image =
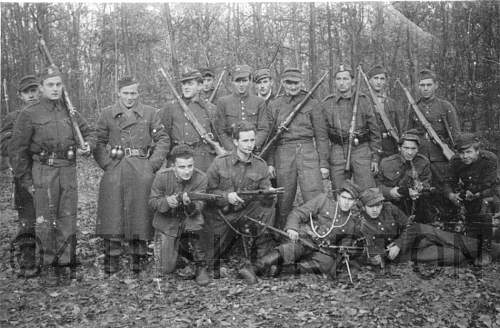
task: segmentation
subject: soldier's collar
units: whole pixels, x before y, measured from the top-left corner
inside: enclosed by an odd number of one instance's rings
[[[354,90],[353,92],[352,90],[348,97],[344,97],[343,95],[339,93],[336,97],[336,102],[339,102],[341,98],[342,99],[349,99],[353,98],[353,97],[355,94]]]
[[[246,164],[250,164],[252,161],[254,155],[252,154],[251,153],[247,161],[245,161],[239,158],[238,154],[236,149],[234,149],[232,153],[232,163],[233,165],[239,162],[245,163]]]
[[[238,91],[234,91],[233,95],[234,94],[237,98],[245,99],[249,97],[249,90],[247,90],[244,94],[240,94]]]
[[[41,97],[39,102],[49,110],[60,109],[64,108],[64,104],[62,103],[62,99],[52,100],[49,99],[45,97]]]
[[[421,102],[425,103],[429,103],[433,102],[436,98],[436,97],[434,94],[433,96],[429,98],[425,98],[421,97],[419,98],[418,103],[422,103]]]
[[[117,115],[125,113],[129,109],[122,105],[120,101],[118,101],[118,102],[114,108],[113,111],[113,117],[116,117]],[[144,112],[142,107],[138,101],[130,110],[134,111],[136,113],[140,116],[142,117],[144,116]]]

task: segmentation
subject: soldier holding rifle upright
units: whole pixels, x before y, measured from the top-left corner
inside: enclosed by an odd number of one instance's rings
[[[139,83],[133,77],[124,77],[118,81],[118,102],[102,110],[97,125],[97,145],[94,153],[94,157],[98,164],[104,171],[99,190],[96,233],[104,239],[104,272],[109,273],[114,273],[120,270],[120,257],[122,253],[122,242],[128,242],[131,256],[132,270],[136,273],[141,271],[147,252],[147,241],[152,239],[153,235],[152,222],[153,214],[148,205],[148,201],[154,174],[161,166],[168,152],[168,137],[162,124],[157,109],[140,103],[139,98]]]
[[[41,73],[41,95],[40,102],[30,105],[21,111],[13,129],[13,136],[8,148],[12,166],[15,176],[19,181],[19,187],[23,188],[33,195],[37,221],[37,235],[41,241],[44,252],[43,266],[48,283],[58,283],[57,279],[67,277],[68,272],[66,268],[76,263],[76,229],[77,201],[76,154],[89,154],[94,144],[90,137],[91,131],[84,118],[75,112],[71,116],[68,104],[63,97],[63,87],[62,76],[58,68],[54,66],[48,66]],[[82,145],[75,137],[79,132],[86,140]],[[80,131],[74,131],[76,126]]]
[[[324,116],[323,120],[327,122],[328,134],[331,143],[330,160],[330,172],[332,179],[333,189],[338,189],[346,179],[350,178],[351,172],[353,181],[363,190],[376,185],[372,173],[377,173],[379,160],[381,152],[380,143],[380,130],[370,100],[366,95],[359,93],[357,104],[355,100],[356,96],[355,85],[361,83],[354,78],[354,70],[348,65],[340,65],[337,69],[335,75],[335,85],[337,93],[328,96],[322,101]],[[354,132],[354,137],[350,146],[349,130]],[[357,105],[357,112],[354,117],[353,112]],[[346,162],[350,155],[350,162]]]

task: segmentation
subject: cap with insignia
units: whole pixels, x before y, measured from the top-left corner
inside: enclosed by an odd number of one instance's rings
[[[405,140],[411,141],[415,141],[419,146],[420,144],[420,140],[419,131],[416,129],[411,129],[403,133],[400,139],[400,143],[402,144]]]
[[[256,82],[256,83],[265,78],[271,78],[271,74],[269,69],[265,68],[263,68],[255,71],[254,76],[254,82]]]
[[[118,82],[118,89],[120,90],[125,87],[136,84],[138,84],[138,82],[131,76],[124,76],[126,77],[122,77]]]
[[[419,72],[419,81],[427,79],[432,79],[435,81],[436,79],[436,75],[432,70],[428,69],[424,69]]]
[[[179,80],[180,82],[184,82],[195,79],[193,80],[201,81],[202,79],[202,75],[200,72],[200,71],[193,69],[186,69],[181,75],[181,76]]]
[[[338,66],[336,71],[335,72],[334,76],[336,76],[338,73],[348,71],[346,72],[350,72],[351,77],[354,77],[354,72],[352,68],[349,64],[342,64]]]
[[[361,202],[366,206],[372,206],[383,201],[385,199],[379,188],[369,188],[367,189],[361,193],[360,198]]]
[[[34,76],[36,75],[25,75],[27,76],[23,76],[19,81],[18,86],[18,91],[20,91],[20,92],[25,90],[32,86],[38,86],[41,84],[40,83],[36,77]]]
[[[296,68],[286,68],[283,72],[282,76],[282,80],[285,81],[299,82],[302,81],[302,73],[300,69]]]
[[[41,73],[40,79],[42,82],[47,79],[53,77],[60,76],[61,78],[61,73],[58,68],[54,65],[51,65],[44,68]]]
[[[468,148],[474,145],[475,144],[480,142],[480,141],[475,134],[471,133],[461,133],[456,137],[455,144],[455,148],[460,151]]]
[[[341,187],[340,190],[340,192],[346,191],[347,192],[353,196],[353,198],[358,198],[359,196],[359,192],[360,190],[358,185],[354,183],[349,180],[345,180],[345,181]]]
[[[250,66],[246,65],[236,65],[233,69],[232,76],[233,80],[240,79],[238,78],[250,77],[251,73],[252,73],[252,69]]]
[[[200,68],[199,70],[200,72],[202,77],[208,77],[206,76],[215,77],[215,74],[213,70],[209,68]]]
[[[369,70],[367,74],[368,78],[372,78],[373,76],[381,74],[386,74],[387,76],[387,72],[385,69],[382,65],[376,65]]]

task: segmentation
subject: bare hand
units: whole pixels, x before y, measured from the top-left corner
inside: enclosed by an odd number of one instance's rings
[[[376,162],[371,162],[370,169],[371,167],[371,172],[374,172],[372,173],[377,174],[379,171],[378,167],[378,163]]]
[[[400,250],[400,247],[393,243],[392,243],[387,247],[388,253],[388,257],[390,260],[394,260],[399,254]]]
[[[409,195],[412,200],[415,200],[419,198],[420,194],[417,190],[410,188],[409,189]]]
[[[228,202],[232,205],[236,205],[243,204],[244,202],[244,200],[239,197],[236,192],[230,192],[232,193],[228,193],[227,198],[228,198]]]
[[[191,201],[187,193],[185,191],[182,195],[182,201],[184,205],[188,205],[192,202]]]
[[[77,148],[77,154],[83,156],[89,156],[91,152],[90,145],[87,143],[89,142],[85,142],[81,148]]]
[[[450,193],[448,196],[449,200],[455,205],[458,206],[460,206],[460,202],[461,202],[464,200],[460,197],[459,193]]]
[[[328,179],[329,175],[329,169],[327,168],[320,168],[320,172],[321,172],[322,179]]]
[[[474,200],[474,199],[478,198],[479,194],[480,193],[475,194],[468,190],[467,190],[465,194],[465,200],[470,201]]]
[[[166,198],[168,204],[170,208],[177,208],[179,205],[176,195],[171,195]]]
[[[288,236],[292,242],[296,242],[297,241],[299,237],[299,233],[296,231],[292,229],[288,229],[287,232]]]
[[[268,166],[268,171],[271,178],[275,178],[276,176],[276,172],[274,166],[270,166],[272,165]]]
[[[398,187],[394,187],[390,190],[389,194],[390,192],[391,197],[393,197],[395,199],[399,199],[403,196],[402,195],[398,193]]]

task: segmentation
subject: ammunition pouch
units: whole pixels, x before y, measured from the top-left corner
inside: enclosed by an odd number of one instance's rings
[[[68,150],[62,151],[51,152],[43,150],[37,154],[33,154],[32,159],[36,161],[38,161],[43,164],[51,166],[54,165],[54,160],[63,160],[67,161],[76,162],[76,151],[74,147],[73,150],[73,154],[70,158],[68,155],[70,148],[66,149]]]

